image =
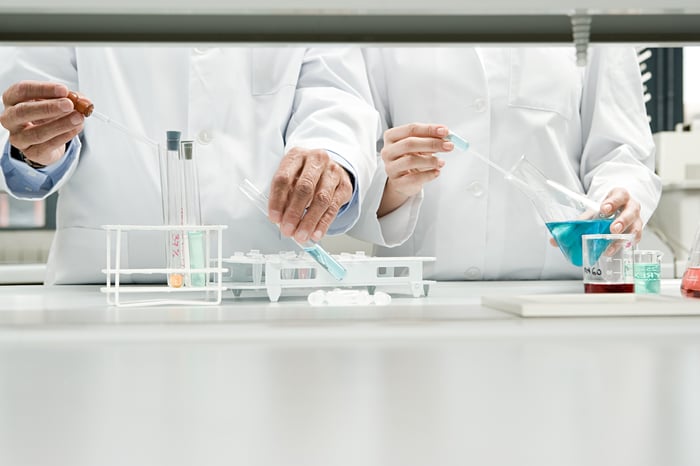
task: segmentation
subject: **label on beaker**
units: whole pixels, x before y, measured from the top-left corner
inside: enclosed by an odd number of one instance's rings
[[[636,293],[649,294],[651,293],[656,294],[660,293],[660,264],[656,263],[634,263],[634,273],[635,291]]]

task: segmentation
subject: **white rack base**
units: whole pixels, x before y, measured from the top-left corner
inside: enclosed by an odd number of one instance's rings
[[[100,289],[106,295],[108,304],[119,307],[172,305],[216,305],[221,303],[222,293],[226,288],[222,285],[223,273],[227,271],[222,265],[222,231],[228,226],[222,225],[161,225],[157,226],[143,225],[106,225],[102,227],[106,232],[106,268],[102,270],[106,277],[106,286]],[[204,233],[205,263],[213,266],[202,268],[122,268],[121,263],[122,243],[131,231],[183,231],[200,231]],[[169,286],[165,283],[148,285],[123,284],[123,278],[134,274],[153,275],[162,274],[164,277],[173,273],[185,275],[197,273],[204,274],[207,278],[203,286],[184,286],[177,288]],[[212,257],[212,242],[216,242],[216,257]]]
[[[233,291],[234,297],[240,297],[244,291],[257,290],[265,290],[271,302],[277,302],[285,289],[309,288],[314,289],[322,288],[365,287],[372,293],[379,286],[407,286],[413,297],[427,296],[431,285],[434,281],[423,280],[423,262],[436,260],[431,257],[369,257],[360,252],[354,254],[344,253],[334,256],[348,271],[342,281],[338,281],[309,257],[304,254],[300,255],[294,252],[284,252],[279,254],[265,255],[255,250],[246,253],[238,252],[232,256],[223,260],[223,264],[227,269],[224,279],[225,286]]]

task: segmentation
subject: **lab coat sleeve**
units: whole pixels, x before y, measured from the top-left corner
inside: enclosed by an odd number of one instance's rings
[[[354,177],[354,188],[353,199],[335,219],[328,231],[330,235],[345,233],[356,223],[376,165],[374,146],[378,129],[378,116],[371,103],[371,98],[361,53],[357,48],[348,47],[344,48],[312,48],[307,50],[301,68],[294,99],[293,111],[286,133],[286,151],[294,147],[327,150],[331,157],[346,168]]]
[[[640,71],[634,49],[625,47],[601,47],[591,49],[584,85],[581,109],[583,144],[580,175],[589,198],[602,201],[612,188],[619,187],[627,189],[632,197],[640,203],[642,221],[646,224],[657,206],[661,193],[661,180],[655,173],[655,149],[644,105]]]
[[[423,199],[423,192],[410,198],[398,208],[380,219],[376,214],[379,207],[386,183],[387,176],[383,162],[378,155],[377,160],[377,166],[358,221],[349,233],[352,237],[381,246],[392,247],[400,245],[406,241],[414,231]],[[376,153],[381,152],[383,145],[383,134],[391,125],[391,116],[387,99],[386,82],[384,69],[383,48],[364,48],[362,52],[364,57],[373,103],[379,114],[380,128],[376,143]]]
[[[362,213],[358,221],[349,232],[350,236],[384,247],[394,247],[403,244],[412,234],[416,226],[423,199],[423,191],[416,195],[411,197],[398,208],[381,218],[377,218],[376,213],[380,204],[387,178],[383,163],[380,160],[369,190],[366,196]]]
[[[11,158],[9,141],[5,143],[5,148],[0,158],[0,167],[3,175],[4,189],[14,197],[21,199],[34,200],[45,199],[58,189],[68,177],[67,175],[74,170],[77,164],[77,154],[80,150],[81,146],[80,140],[76,137],[71,143],[63,157],[58,162],[41,169],[35,169],[23,162]]]
[[[10,85],[23,80],[31,80],[57,82],[61,83],[72,89],[77,89],[77,75],[75,54],[73,48],[41,47],[2,47],[0,51],[0,89],[3,93]],[[23,199],[40,199],[48,196],[60,188],[75,170],[81,149],[80,140],[76,137],[71,143],[69,149],[62,160],[44,169],[35,170],[9,157],[8,131],[1,127],[0,143],[4,150],[0,158],[0,186],[14,196]]]

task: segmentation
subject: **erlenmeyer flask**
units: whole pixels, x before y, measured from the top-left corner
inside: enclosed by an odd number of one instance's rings
[[[614,217],[601,218],[599,204],[549,179],[523,155],[510,171],[506,178],[521,190],[532,202],[565,256],[571,263],[577,266],[582,266],[582,235],[610,233],[609,229]]]
[[[700,224],[699,224],[690,250],[686,266],[686,269],[683,275],[681,285],[681,294],[688,297],[700,298]]]

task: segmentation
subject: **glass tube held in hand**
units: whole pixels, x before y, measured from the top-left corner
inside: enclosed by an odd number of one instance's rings
[[[313,258],[316,262],[332,275],[336,279],[340,281],[345,277],[347,270],[338,262],[318,243],[312,240],[308,240],[302,244],[295,240],[293,241]],[[239,188],[253,203],[266,218],[268,214],[268,197],[260,191],[246,178]]]

